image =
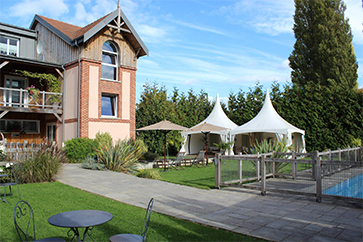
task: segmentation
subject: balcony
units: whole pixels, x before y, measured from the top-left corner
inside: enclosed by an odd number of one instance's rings
[[[4,111],[0,115],[1,119],[7,112],[18,112],[54,114],[57,116],[63,113],[62,102],[62,93],[56,93],[50,92],[40,91],[37,97],[30,95],[28,90],[26,89],[8,88],[0,87],[0,111]]]

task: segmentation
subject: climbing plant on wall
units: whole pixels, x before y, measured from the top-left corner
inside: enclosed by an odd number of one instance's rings
[[[45,84],[48,88],[48,92],[59,93],[61,92],[61,80],[58,79],[55,75],[46,73],[35,73],[29,72],[25,70],[16,70],[15,73],[25,77],[36,79],[38,79],[41,86],[45,86]],[[58,102],[58,103],[61,101],[59,96],[57,95],[50,95],[48,102],[51,104]]]

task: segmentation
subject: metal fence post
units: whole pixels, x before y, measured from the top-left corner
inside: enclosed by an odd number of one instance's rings
[[[266,194],[266,168],[265,155],[263,155],[260,157],[261,165],[261,194],[264,195]]]
[[[321,170],[321,158],[319,157],[317,157],[316,162],[316,200],[317,202],[321,202],[322,191],[322,187]]]

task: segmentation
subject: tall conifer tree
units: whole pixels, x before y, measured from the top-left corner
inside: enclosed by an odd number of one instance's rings
[[[329,87],[342,84],[344,88],[357,88],[357,71],[358,67],[352,43],[352,35],[350,25],[344,15],[345,7],[344,3],[340,0],[295,0],[295,10],[294,21],[295,23],[293,28],[296,40],[293,51],[289,58],[290,66],[292,69],[292,82],[301,87],[307,84],[318,84]]]

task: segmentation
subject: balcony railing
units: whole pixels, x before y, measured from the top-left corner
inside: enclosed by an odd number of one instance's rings
[[[8,88],[0,87],[0,107],[26,108],[33,109],[51,109],[58,110],[62,109],[62,93],[55,93],[51,92],[39,91],[38,97],[35,98],[35,96],[30,94],[27,89]]]

